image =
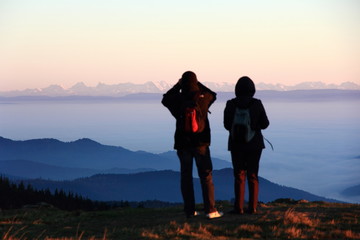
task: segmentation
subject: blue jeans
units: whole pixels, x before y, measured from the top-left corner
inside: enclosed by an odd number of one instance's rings
[[[212,164],[210,155],[210,151],[208,146],[204,146],[202,147],[197,147],[186,149],[179,149],[177,152],[180,161],[181,171],[181,190],[184,202],[184,210],[187,215],[193,214],[195,210],[195,200],[193,182],[193,158],[195,161],[200,179],[201,186],[205,213],[210,213],[216,211],[215,205],[214,194],[214,187],[212,177]]]

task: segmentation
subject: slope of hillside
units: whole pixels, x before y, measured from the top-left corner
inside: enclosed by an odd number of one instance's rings
[[[72,168],[81,168],[103,170],[107,170],[115,168],[135,170],[138,169],[146,169],[167,170],[165,169],[177,170],[179,166],[177,157],[174,153],[158,154],[154,154],[142,151],[131,151],[121,147],[103,145],[90,139],[82,139],[71,142],[64,142],[54,139],[38,139],[22,141],[15,141],[0,137],[0,161],[19,160],[25,160],[59,167]],[[217,159],[213,159],[214,166],[218,168],[222,168],[231,166],[229,162]],[[14,171],[11,175],[17,175]],[[8,172],[1,172],[6,174]]]
[[[341,193],[342,196],[346,197],[346,199],[350,199],[351,202],[358,203],[360,202],[360,184],[358,185],[354,185],[356,186],[349,187],[343,190]]]
[[[359,198],[360,194],[360,184],[358,185],[347,188],[346,189],[342,191],[342,194],[345,196],[358,196]]]
[[[0,162],[0,175],[13,176],[9,178],[14,178],[15,175],[19,179],[32,179],[39,178],[51,180],[72,180],[78,178],[85,177],[89,177],[96,174],[122,174],[142,172],[150,171],[154,171],[157,169],[147,168],[130,169],[124,168],[114,168],[103,170],[94,169],[86,168],[80,168],[60,167],[52,165],[36,162],[25,160],[5,160]]]
[[[89,177],[68,181],[52,181],[39,179],[31,180],[24,180],[25,184],[29,184],[38,189],[44,189],[48,188],[53,191],[56,189],[61,189],[73,192],[89,198],[93,200],[106,201],[134,201],[157,200],[167,202],[182,202],[180,187],[180,173],[174,171],[166,170],[164,171],[159,171],[130,174],[100,174]],[[325,201],[336,202],[336,200],[327,199],[301,190],[276,184],[260,177],[260,189],[259,200],[263,202],[269,202],[281,198],[304,199],[311,201]],[[233,184],[232,169],[214,170],[213,175],[215,189],[215,196],[217,200],[231,200],[233,197]],[[194,183],[196,198],[196,202],[202,202],[200,183],[198,178],[194,178]]]

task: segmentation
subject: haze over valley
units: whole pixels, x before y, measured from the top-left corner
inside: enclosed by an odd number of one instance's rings
[[[120,165],[117,157],[107,155],[98,160],[88,161],[94,156],[80,157],[73,159],[67,159],[65,150],[50,152],[44,157],[28,154],[21,148],[13,148],[18,157],[5,158],[2,153],[0,168],[7,169],[7,174],[18,177],[32,178],[41,177],[58,181],[67,180],[72,181],[78,177],[89,177],[95,174],[122,174],[164,170],[178,171],[178,161],[173,150],[174,119],[161,104],[162,93],[135,93],[119,97],[69,96],[24,96],[0,98],[0,136],[17,144],[21,141],[36,139],[34,142],[46,139],[49,144],[54,142],[60,145],[73,146],[90,145],[94,147],[83,149],[83,154],[99,148],[114,149],[127,153]],[[270,120],[270,127],[263,132],[264,136],[274,145],[274,151],[267,142],[260,165],[260,176],[281,185],[303,190],[318,196],[352,202],[359,202],[357,187],[359,183],[358,173],[360,169],[359,160],[360,114],[357,110],[360,103],[360,90],[321,89],[319,90],[304,90],[284,91],[258,90],[255,96],[262,100]],[[218,99],[211,107],[209,116],[212,133],[212,143],[210,148],[216,170],[231,167],[229,153],[227,149],[227,133],[223,127],[222,116],[226,101],[235,95],[231,92],[218,92]],[[138,160],[139,154],[148,159],[147,164]],[[40,176],[35,170],[41,170]],[[82,155],[76,152],[75,157]],[[35,171],[25,171],[31,168]],[[33,156],[30,160],[27,156]]]

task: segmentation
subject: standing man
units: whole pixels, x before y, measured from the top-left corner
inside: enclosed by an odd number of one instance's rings
[[[188,71],[183,73],[182,77],[169,91],[165,93],[162,100],[162,104],[169,109],[170,113],[175,117],[176,121],[175,142],[174,147],[177,151],[177,154],[180,161],[181,173],[181,190],[184,202],[184,209],[185,213],[188,218],[200,215],[195,209],[195,201],[192,171],[193,173],[193,158],[196,164],[201,183],[205,214],[209,219],[221,217],[223,213],[217,211],[215,207],[214,191],[214,187],[212,179],[212,165],[209,148],[210,142],[210,128],[208,118],[208,110],[211,105],[216,99],[216,94],[198,81],[195,73]]]
[[[231,155],[234,175],[234,183],[235,199],[233,213],[244,214],[244,206],[245,184],[247,177],[249,192],[249,204],[247,212],[251,214],[256,213],[257,209],[259,186],[258,176],[259,164],[263,148],[265,149],[263,137],[261,131],[269,126],[269,122],[263,105],[261,100],[254,98],[255,90],[254,82],[248,77],[244,76],[239,79],[235,87],[235,92],[236,98],[227,101],[224,113],[224,126],[229,132],[228,150],[231,151]]]

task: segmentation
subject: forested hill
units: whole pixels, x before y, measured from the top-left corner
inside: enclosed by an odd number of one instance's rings
[[[167,202],[182,202],[180,187],[180,173],[169,170],[158,171],[130,174],[100,174],[89,177],[77,179],[70,181],[52,181],[40,179],[30,180],[25,180],[24,182],[33,186],[38,189],[50,188],[51,190],[62,189],[80,194],[93,200],[106,201],[133,201],[156,200]],[[259,200],[263,202],[269,202],[281,198],[304,199],[310,201],[321,201],[336,202],[336,200],[328,199],[294,188],[279,185],[260,177],[260,189]],[[233,180],[232,169],[229,168],[220,170],[214,170],[213,176],[215,187],[215,196],[216,200],[231,200],[233,197]],[[194,183],[197,202],[201,202],[202,200],[199,178],[195,178]]]

